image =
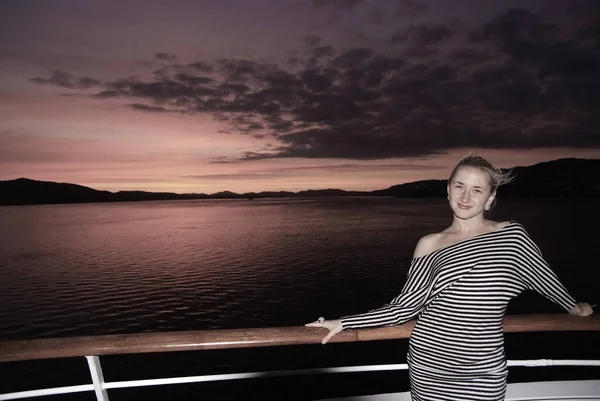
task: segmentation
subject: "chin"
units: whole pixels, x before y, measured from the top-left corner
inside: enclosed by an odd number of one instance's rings
[[[481,210],[475,208],[467,210],[460,209],[457,205],[452,208],[453,213],[457,218],[465,220],[469,219],[478,215],[481,214]]]
[[[454,215],[457,218],[463,220],[467,220],[472,217],[473,217],[472,214],[459,213],[455,212]]]

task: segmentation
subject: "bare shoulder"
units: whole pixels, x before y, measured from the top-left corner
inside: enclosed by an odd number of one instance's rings
[[[438,248],[438,244],[442,233],[434,233],[426,235],[419,240],[416,246],[413,257],[415,258],[423,256],[428,254],[434,251]]]
[[[493,221],[489,221],[489,222],[492,227],[492,231],[497,231],[502,229],[514,222],[512,221],[505,221],[499,222]]]

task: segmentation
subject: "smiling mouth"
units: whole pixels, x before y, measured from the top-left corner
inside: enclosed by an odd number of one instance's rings
[[[464,204],[458,203],[458,206],[460,209],[467,210],[471,208],[472,208],[472,206],[462,205]]]

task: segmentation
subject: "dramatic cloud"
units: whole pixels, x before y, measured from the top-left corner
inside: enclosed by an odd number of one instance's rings
[[[393,14],[395,18],[403,17],[412,20],[420,16],[427,11],[429,7],[424,1],[408,0],[396,0],[395,5],[394,14]]]
[[[204,62],[198,61],[200,62],[196,62],[189,64],[189,67],[193,68],[203,73],[211,73],[214,71],[213,66],[209,64]]]
[[[32,78],[31,81],[40,84],[46,84],[60,86],[65,88],[74,89],[86,89],[100,85],[100,81],[92,78],[86,77],[81,77],[77,78],[70,74],[62,71],[54,71],[50,78],[39,78],[41,77]]]
[[[355,6],[363,2],[363,0],[312,0],[313,4],[318,7],[332,8],[342,10],[348,11],[352,11]]]
[[[320,37],[312,35],[307,35],[302,38],[304,43],[309,46],[312,47],[316,46],[320,44],[322,39]]]
[[[304,52],[296,54],[283,64],[256,59],[222,58],[215,61],[199,60],[184,65],[174,64],[176,56],[159,52],[154,56],[167,64],[148,79],[126,77],[101,83],[91,78],[78,78],[64,72],[54,72],[50,78],[33,78],[34,82],[74,89],[98,88],[96,98],[127,98],[133,102],[129,107],[145,112],[166,113],[207,114],[230,127],[223,132],[234,132],[269,139],[271,143],[262,150],[243,151],[239,160],[253,160],[273,158],[335,158],[365,160],[437,154],[449,149],[469,147],[505,149],[540,147],[600,147],[600,137],[597,133],[600,118],[595,115],[600,103],[600,47],[598,40],[599,24],[593,22],[573,32],[562,29],[523,9],[511,9],[478,26],[462,32],[445,23],[415,23],[385,39],[392,48],[368,47],[341,48],[328,44],[319,36],[303,36]],[[319,9],[348,13],[366,4],[362,1],[316,0],[311,4]],[[398,1],[394,6],[398,13],[406,13],[412,20],[428,9],[424,2]],[[220,158],[216,163],[232,162]]]
[[[405,31],[399,32],[393,35],[391,39],[392,43],[401,42],[409,42],[415,46],[423,46],[436,45],[453,37],[455,33],[448,27],[441,24],[424,24],[426,25],[415,26],[411,26]]]
[[[156,112],[163,113],[172,112],[172,110],[169,110],[163,107],[154,106],[150,106],[142,104],[134,103],[136,104],[131,104],[130,107],[134,109],[139,111]]]
[[[175,55],[171,55],[167,53],[161,52],[155,54],[155,58],[165,61],[172,61],[176,59],[176,57]]]

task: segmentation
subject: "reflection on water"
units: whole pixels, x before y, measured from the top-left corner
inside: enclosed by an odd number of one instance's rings
[[[378,306],[394,297],[403,284],[414,246],[420,236],[444,228],[451,220],[444,200],[404,200],[384,198],[332,198],[327,199],[230,201],[183,201],[8,207],[0,208],[0,295],[0,340],[59,336],[195,329],[298,325],[322,315],[332,317],[361,311]],[[580,278],[593,269],[593,251],[600,246],[598,236],[584,235],[583,228],[595,228],[600,221],[596,200],[529,200],[501,202],[495,217],[523,222],[561,277],[579,299],[596,293],[594,284]],[[538,300],[528,307],[553,308]]]

